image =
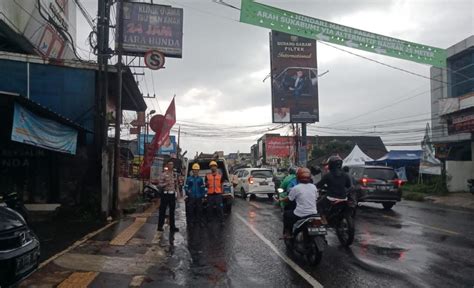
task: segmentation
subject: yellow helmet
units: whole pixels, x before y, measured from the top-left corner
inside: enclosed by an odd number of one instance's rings
[[[192,170],[200,170],[200,165],[198,163],[194,163],[192,166]]]
[[[218,165],[216,161],[211,161],[209,164],[210,167],[215,166],[217,167]]]

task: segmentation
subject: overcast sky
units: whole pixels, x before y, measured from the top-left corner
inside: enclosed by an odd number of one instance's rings
[[[178,122],[214,123],[225,131],[261,130],[261,128],[234,128],[240,126],[272,123],[270,81],[262,81],[270,71],[268,29],[238,23],[239,11],[215,3],[211,0],[155,0],[154,3],[184,8],[184,50],[182,59],[167,59],[166,69],[157,71],[145,70],[146,80],[139,76],[140,86],[143,93],[157,94],[157,100],[147,101],[150,108],[164,111],[175,93]],[[430,117],[431,108],[429,80],[383,66],[318,43],[318,68],[322,71],[331,71],[319,80],[320,122],[311,126],[309,135],[343,135],[346,129],[373,132],[357,134],[382,135],[385,143],[401,143],[421,141],[421,133],[400,133],[391,135],[385,131],[423,128]],[[300,0],[282,1],[259,0],[258,2],[344,25],[414,42],[442,48],[446,48],[474,34],[474,0]],[[259,136],[253,135],[243,139],[197,138],[181,135],[182,147],[191,155],[197,151],[212,152],[216,150],[248,152]],[[429,66],[341,47],[350,51],[378,61],[429,77]],[[90,30],[83,17],[78,13],[77,43],[86,49],[85,40]],[[82,0],[90,14],[97,15],[97,0]],[[225,2],[240,7],[240,0],[229,0]],[[189,126],[183,126],[182,131],[189,131]],[[205,126],[206,130],[212,130],[211,126]],[[288,134],[288,128],[280,131]]]

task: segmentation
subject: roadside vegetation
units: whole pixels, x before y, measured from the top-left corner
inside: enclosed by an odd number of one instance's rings
[[[423,184],[416,183],[412,183],[408,182],[403,187],[403,197],[405,200],[420,201],[424,201],[425,197],[434,195],[439,196],[447,195],[448,191],[447,192],[446,186],[441,176],[433,176],[425,180]]]

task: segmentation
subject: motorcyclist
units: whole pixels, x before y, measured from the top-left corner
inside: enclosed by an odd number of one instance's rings
[[[317,209],[316,202],[318,195],[316,187],[311,181],[311,174],[309,169],[305,168],[299,168],[296,176],[298,181],[298,184],[292,188],[288,196],[282,199],[283,202],[294,201],[296,202],[296,208],[293,210],[288,210],[284,212],[284,218],[283,216],[284,224],[284,237],[291,237],[291,230],[294,224],[297,221],[306,217],[317,214]]]
[[[296,175],[296,170],[298,170],[294,167],[290,167],[288,171],[289,173],[283,180],[280,186],[280,187],[284,192],[280,195],[278,196],[283,198],[287,197],[291,189],[298,184],[298,183]],[[292,201],[284,202],[280,201],[279,203],[284,210],[294,210],[297,204]]]
[[[342,169],[343,160],[338,156],[332,156],[328,158],[326,164],[328,165],[329,173],[325,174],[322,178],[316,185],[318,189],[325,187],[327,190],[327,195],[318,201],[318,208],[323,215],[330,207],[330,201],[347,200],[348,192],[352,186],[352,182],[349,176]]]

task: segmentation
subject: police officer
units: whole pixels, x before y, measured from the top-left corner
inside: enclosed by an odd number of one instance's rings
[[[178,188],[178,180],[174,171],[174,164],[172,160],[169,160],[165,170],[162,174],[159,179],[159,186],[163,189],[163,193],[161,197],[159,212],[158,231],[163,231],[164,221],[165,223],[166,210],[169,205],[169,216],[170,232],[178,232],[179,230],[175,225],[175,217],[176,199]]]
[[[202,201],[206,194],[204,180],[199,175],[200,166],[197,162],[192,165],[192,176],[188,176],[186,183],[185,188],[187,199],[187,210],[189,223],[198,224],[198,222],[201,226],[205,223],[202,222]]]
[[[211,169],[211,173],[206,174],[206,186],[208,190],[207,192],[208,198],[207,196],[208,202],[208,218],[211,214],[214,207],[217,213],[218,220],[222,225],[224,224],[223,205],[223,180],[221,175],[218,170],[218,166],[216,161],[210,161],[209,165]]]

